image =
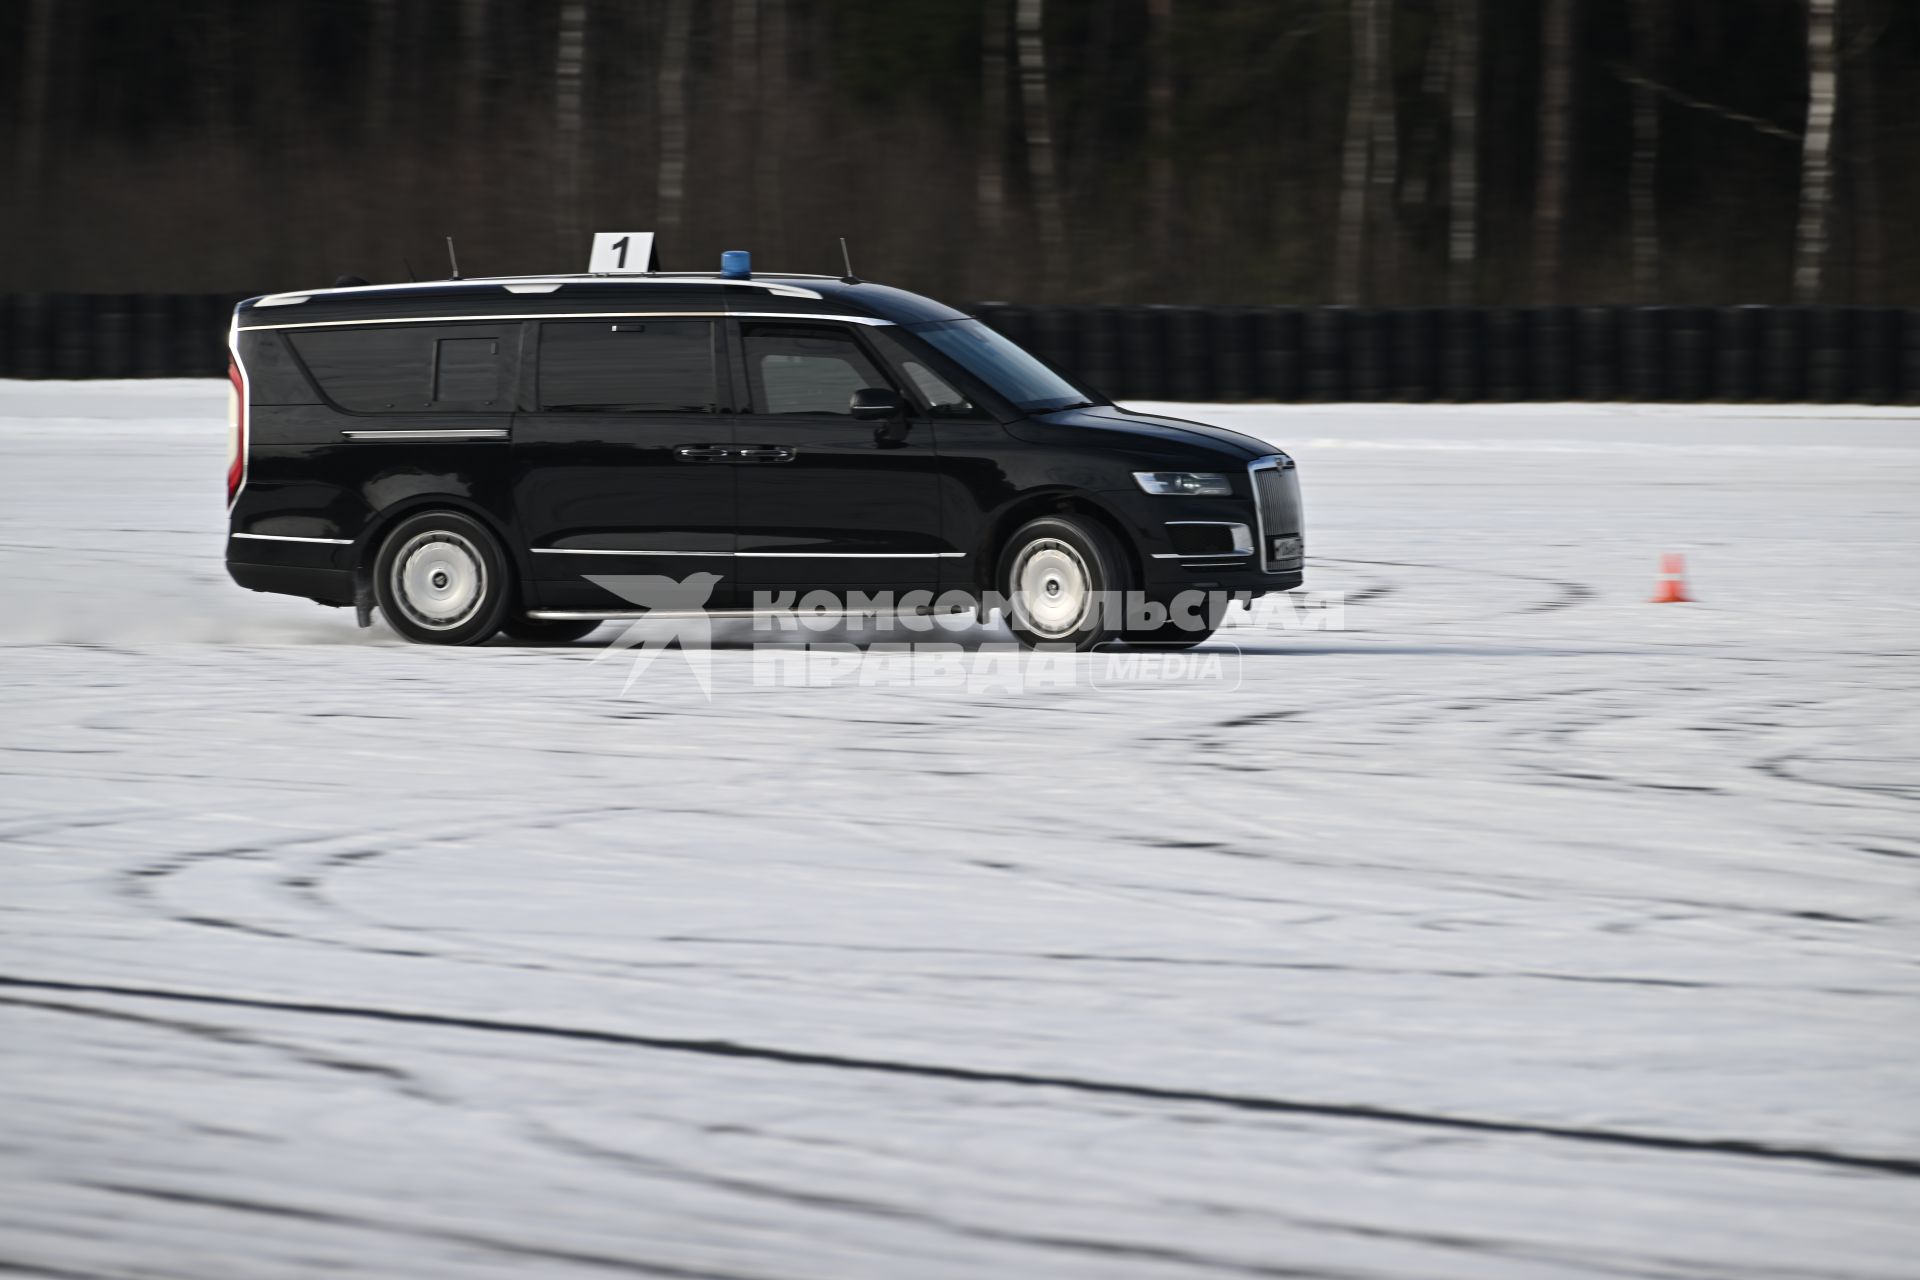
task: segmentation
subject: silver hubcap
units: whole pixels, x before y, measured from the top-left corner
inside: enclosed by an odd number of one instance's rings
[[[438,529],[410,537],[392,561],[391,582],[395,598],[414,624],[434,630],[450,630],[473,618],[487,590],[484,562],[477,548],[463,535]]]
[[[1036,540],[1023,548],[1012,569],[1013,605],[1017,620],[1030,631],[1046,637],[1067,637],[1081,629],[1092,602],[1092,576],[1082,556],[1071,546],[1054,538]]]

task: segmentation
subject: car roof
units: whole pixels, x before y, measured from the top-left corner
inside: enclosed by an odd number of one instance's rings
[[[592,314],[639,310],[673,310],[725,314],[838,316],[899,324],[966,318],[966,313],[919,295],[884,285],[829,276],[758,273],[744,280],[703,273],[658,273],[645,275],[602,275],[582,274],[478,278],[340,287],[286,292],[247,299],[237,306],[242,327],[288,327],[360,320],[537,316],[545,314]]]

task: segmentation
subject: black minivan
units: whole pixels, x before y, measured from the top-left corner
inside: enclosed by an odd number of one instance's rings
[[[1301,508],[1293,460],[1262,441],[1216,427],[1122,409],[962,312],[898,289],[841,277],[739,275],[544,276],[333,288],[252,298],[237,306],[231,336],[228,572],[240,586],[381,612],[397,632],[420,643],[475,644],[497,634],[559,641],[642,612],[604,583],[610,574],[711,575],[707,609],[720,614],[821,591],[846,599],[961,599],[1002,610],[1023,643],[1195,645],[1213,632],[1228,601],[1299,587],[1303,568]]]

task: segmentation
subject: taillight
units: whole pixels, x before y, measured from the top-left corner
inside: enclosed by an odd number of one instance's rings
[[[227,500],[230,507],[237,497],[245,474],[246,454],[246,427],[247,409],[245,384],[237,363],[230,359],[228,373],[229,380],[227,470]]]

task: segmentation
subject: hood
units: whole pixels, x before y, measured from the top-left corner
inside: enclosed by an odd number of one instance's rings
[[[1035,416],[1037,420],[1061,425],[1121,432],[1139,437],[1142,444],[1161,443],[1174,446],[1199,444],[1222,448],[1241,454],[1246,461],[1279,453],[1280,449],[1269,442],[1235,431],[1203,423],[1124,409],[1112,404],[1059,411]]]

